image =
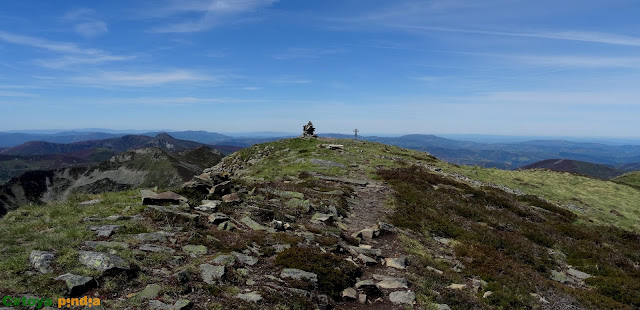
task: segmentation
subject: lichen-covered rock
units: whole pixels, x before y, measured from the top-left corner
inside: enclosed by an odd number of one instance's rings
[[[29,260],[32,266],[41,273],[45,274],[52,272],[51,264],[55,256],[54,252],[38,251],[35,250],[30,253]]]
[[[215,282],[223,277],[225,273],[225,266],[223,265],[216,265],[216,266],[208,264],[201,264],[199,267],[203,281],[208,284],[215,284]]]
[[[121,258],[115,255],[97,252],[87,251],[79,251],[79,262],[89,268],[103,272],[114,271],[122,271],[129,270],[130,266],[128,262]]]
[[[204,255],[208,253],[208,248],[202,245],[186,245],[182,247],[182,250],[186,253],[193,255]]]
[[[306,280],[315,283],[319,280],[317,274],[309,272],[304,271],[299,269],[291,268],[286,268],[284,269],[283,269],[280,275],[281,278],[290,278],[298,280]]]

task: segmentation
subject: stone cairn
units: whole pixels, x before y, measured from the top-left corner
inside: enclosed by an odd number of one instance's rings
[[[315,130],[311,121],[309,121],[308,124],[304,125],[303,128],[303,133],[301,137],[304,138],[317,138],[317,136],[318,135],[314,134]]]

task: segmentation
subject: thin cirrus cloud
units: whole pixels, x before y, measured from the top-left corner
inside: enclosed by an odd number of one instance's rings
[[[225,77],[214,77],[201,74],[187,70],[172,70],[174,71],[154,72],[104,72],[91,76],[84,76],[72,78],[72,81],[95,86],[113,86],[136,87],[147,87],[160,86],[168,84],[187,82],[208,81],[220,81]]]
[[[284,51],[280,53],[273,56],[273,58],[278,60],[301,59],[307,59],[320,58],[324,56],[332,55],[347,52],[342,49],[331,49],[309,48],[289,48]]]
[[[48,51],[62,54],[62,56],[57,58],[36,60],[35,63],[41,66],[56,69],[64,68],[71,65],[84,64],[97,64],[116,61],[122,61],[136,58],[132,56],[113,55],[105,51],[99,49],[85,48],[79,47],[76,43],[58,42],[35,37],[16,34],[11,33],[0,30],[0,40],[9,43],[42,49]]]
[[[278,0],[196,0],[178,1],[174,0],[169,2],[165,5],[149,13],[150,17],[163,18],[179,18],[183,20],[177,22],[155,27],[150,30],[150,32],[161,33],[183,33],[204,31],[229,21],[230,18],[257,10],[271,5]],[[194,18],[193,14],[200,15]]]
[[[70,11],[65,15],[63,19],[68,22],[74,23],[73,29],[77,33],[86,38],[91,38],[108,33],[108,28],[106,23],[98,18],[96,13],[93,9],[81,8],[79,9],[75,9]]]
[[[598,32],[566,31],[551,31],[529,32],[519,32],[497,31],[470,29],[429,26],[405,24],[382,24],[384,26],[412,32],[419,32],[423,33],[434,32],[445,32],[458,33],[475,34],[496,36],[517,37],[534,38],[558,40],[577,41],[615,45],[632,46],[636,47],[640,46],[640,37]]]

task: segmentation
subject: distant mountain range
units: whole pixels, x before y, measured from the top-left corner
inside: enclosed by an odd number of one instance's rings
[[[562,140],[537,140],[503,143],[486,143],[449,139],[431,135],[414,134],[395,137],[363,136],[358,139],[383,143],[428,152],[441,159],[456,164],[490,167],[510,170],[552,158],[559,158],[605,165],[611,168],[626,171],[640,170],[640,145],[618,145],[588,142],[578,142]],[[70,131],[52,134],[32,133],[0,133],[0,147],[7,147],[0,150],[0,154],[25,156],[64,153],[82,160],[92,156],[104,159],[118,152],[137,147],[154,146],[152,140],[165,133],[150,132],[134,135],[125,135],[121,132],[110,132],[106,133]],[[239,137],[204,131],[173,131],[165,134],[175,139],[211,145],[227,154],[252,145],[292,137],[285,136]],[[158,141],[155,145],[173,145],[178,150],[183,147],[188,149],[196,145],[180,145],[170,141],[166,143]],[[352,135],[326,133],[319,136],[342,138],[352,138]],[[102,150],[100,156],[93,154],[98,150]],[[24,140],[38,140],[42,142],[29,142]],[[92,139],[89,141],[80,141],[83,139]],[[15,144],[21,141],[25,144]],[[83,151],[89,149],[93,151]]]
[[[7,181],[12,177],[17,176],[27,171],[34,170],[45,170],[76,166],[85,166],[92,165],[102,162],[119,153],[134,149],[155,147],[172,152],[177,152],[204,146],[205,144],[192,141],[177,139],[166,133],[160,133],[153,137],[142,135],[127,135],[114,138],[67,143],[56,143],[40,141],[32,141],[16,146],[0,150],[0,183]],[[241,147],[231,146],[220,146],[220,151],[227,154],[237,151]]]
[[[8,210],[27,203],[44,203],[65,198],[72,193],[97,193],[122,190],[140,187],[150,187],[169,188],[178,186],[191,179],[194,175],[202,173],[203,170],[216,164],[223,158],[223,154],[218,151],[206,146],[201,146],[193,149],[177,152],[170,152],[166,149],[158,147],[139,148],[121,153],[98,165],[87,167],[73,167],[50,170],[39,170],[29,171],[14,178],[0,187],[0,216],[4,215]]]

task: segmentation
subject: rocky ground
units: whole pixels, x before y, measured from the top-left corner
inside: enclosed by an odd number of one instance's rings
[[[390,217],[395,211],[393,187],[378,177],[375,171],[391,167],[419,166],[439,175],[472,186],[489,186],[514,196],[520,192],[485,184],[443,171],[428,154],[357,141],[342,145],[333,140],[293,139],[288,141],[256,146],[231,156],[175,190],[160,193],[149,190],[135,192],[119,212],[79,218],[78,223],[93,237],[78,244],[70,254],[38,249],[29,252],[29,270],[20,274],[45,276],[59,287],[62,296],[92,296],[102,299],[104,309],[441,309],[461,308],[448,305],[444,295],[461,296],[480,305],[495,293],[485,279],[466,271],[469,260],[456,255],[456,240],[391,225]],[[587,287],[583,281],[593,276],[567,265],[562,253],[548,253],[557,260],[557,268],[550,273],[552,280],[576,288]],[[531,292],[535,309],[571,308],[571,301],[565,304]],[[104,203],[98,195],[97,199],[80,202],[74,207],[85,208]],[[440,184],[434,187],[456,192],[460,190],[450,185]],[[433,285],[425,282],[437,278]],[[13,295],[25,292],[7,291]]]

